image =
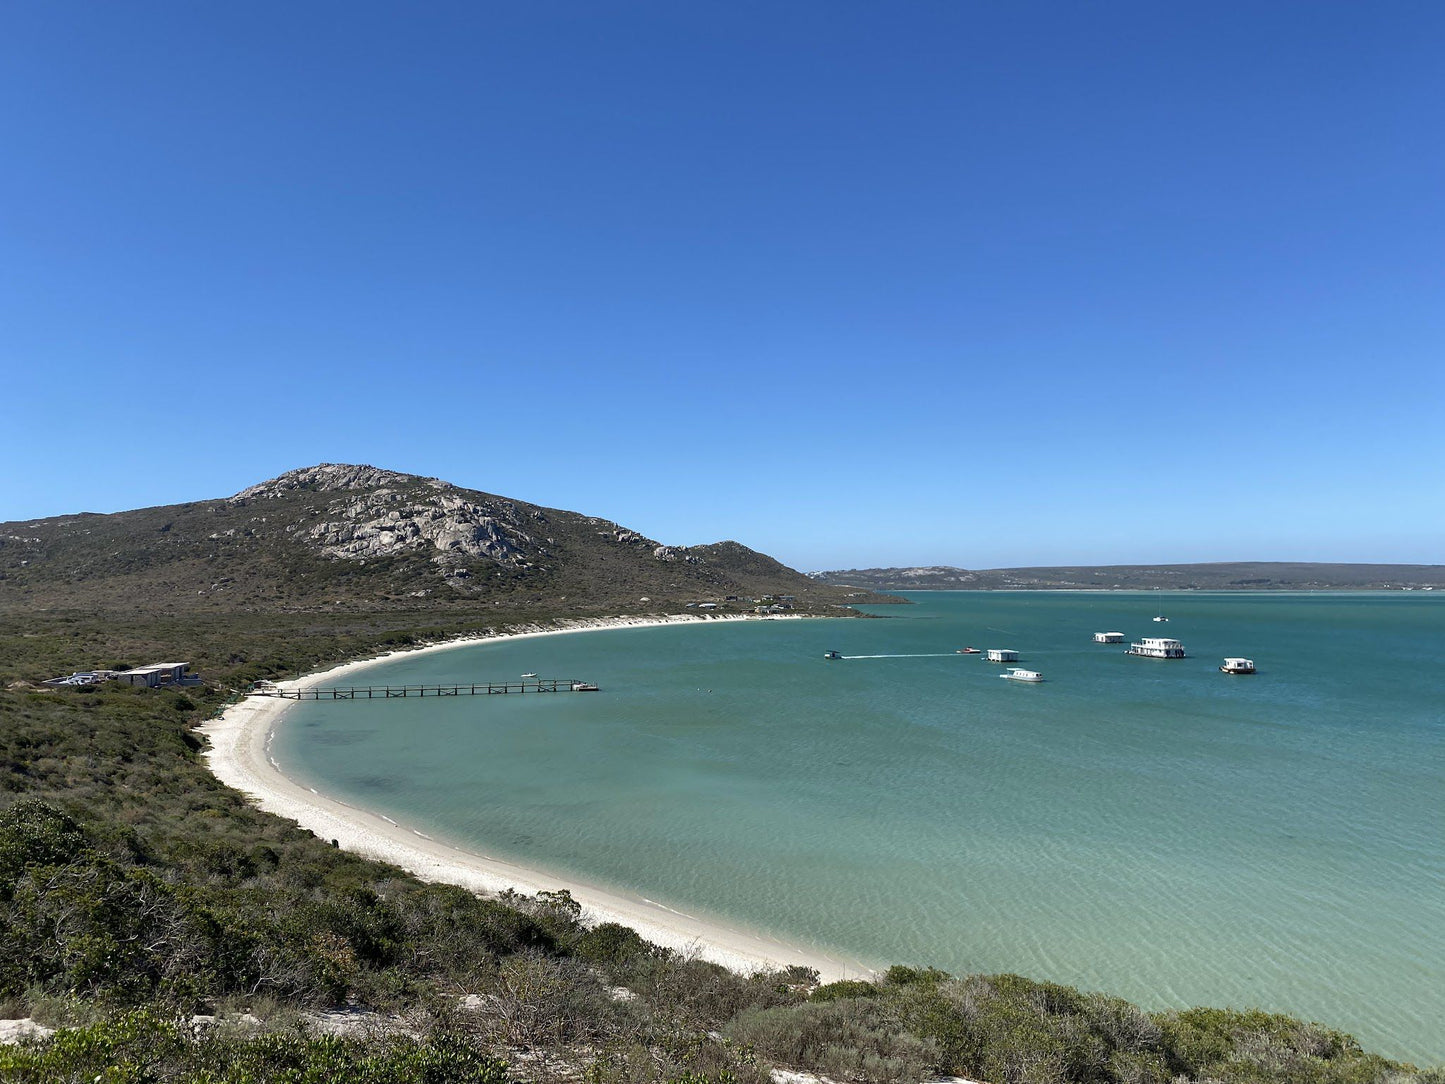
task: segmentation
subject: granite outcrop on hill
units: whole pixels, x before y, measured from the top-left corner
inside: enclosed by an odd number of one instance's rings
[[[234,504],[275,499],[298,492],[332,494],[322,512],[325,518],[304,530],[301,540],[317,544],[324,556],[354,560],[387,558],[411,551],[427,553],[440,565],[452,559],[479,558],[510,566],[526,565],[526,552],[540,550],[515,502],[499,499],[467,500],[453,487],[437,479],[425,479],[420,487],[415,477],[366,466],[324,464],[296,470],[243,490],[229,500]],[[539,510],[529,518],[543,525],[547,521]]]

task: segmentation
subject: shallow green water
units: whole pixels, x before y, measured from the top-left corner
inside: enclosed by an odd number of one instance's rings
[[[1424,1061],[1445,1062],[1445,595],[1293,595],[936,593],[914,595],[917,606],[879,608],[889,619],[755,622],[608,631],[484,645],[389,662],[358,679],[363,683],[518,679],[523,672],[599,681],[602,693],[298,705],[275,741],[275,757],[291,775],[437,837],[874,963],[909,962],[960,971],[1012,971],[1127,996],[1149,1006],[1213,1004],[1283,1009],[1355,1032],[1371,1049]],[[1089,638],[1103,630],[1182,639],[1191,657],[1177,662],[1133,658]],[[1013,648],[1048,680],[1030,687],[998,679],[1001,667],[951,652],[964,645]],[[1258,675],[1232,678],[1215,669],[1226,654],[1255,657]],[[822,660],[828,648],[847,654],[935,657]]]

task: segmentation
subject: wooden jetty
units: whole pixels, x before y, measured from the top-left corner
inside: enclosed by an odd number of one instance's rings
[[[455,696],[598,691],[598,685],[573,679],[538,679],[516,682],[492,683],[474,683],[349,687],[314,687],[284,688],[276,684],[260,683],[252,689],[252,694],[294,700],[342,700],[381,699],[436,696]]]

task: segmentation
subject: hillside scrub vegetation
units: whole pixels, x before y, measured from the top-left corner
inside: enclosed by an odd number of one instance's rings
[[[763,595],[787,594],[798,611],[834,612],[855,602],[897,601],[865,591],[831,587],[737,542],[669,547],[609,520],[523,502],[431,479],[358,465],[322,464],[289,472],[226,498],[99,515],[83,514],[0,524],[0,604],[9,609],[91,608],[229,616],[267,612],[360,613],[425,608],[433,613],[543,608],[563,602],[569,615],[630,612],[647,601],[674,609],[709,601],[724,611],[749,612]]]

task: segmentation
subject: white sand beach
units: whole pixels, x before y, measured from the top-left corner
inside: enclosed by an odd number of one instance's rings
[[[336,801],[286,777],[269,755],[270,736],[294,701],[253,695],[227,709],[222,715],[198,729],[211,741],[206,756],[211,771],[224,783],[250,796],[261,810],[286,818],[349,851],[402,867],[422,879],[459,885],[478,892],[495,893],[510,889],[527,895],[566,888],[582,906],[585,921],[616,922],[630,927],[651,942],[744,972],[791,965],[815,968],[824,982],[872,975],[864,964],[707,921],[644,898],[601,889],[570,878],[519,866],[442,843],[383,816]],[[549,627],[454,640],[407,650],[432,653],[491,640],[568,634],[607,629],[736,620],[776,620],[781,618],[677,616],[578,620]],[[292,687],[333,683],[399,654],[394,651],[374,658],[357,660],[281,685]]]

